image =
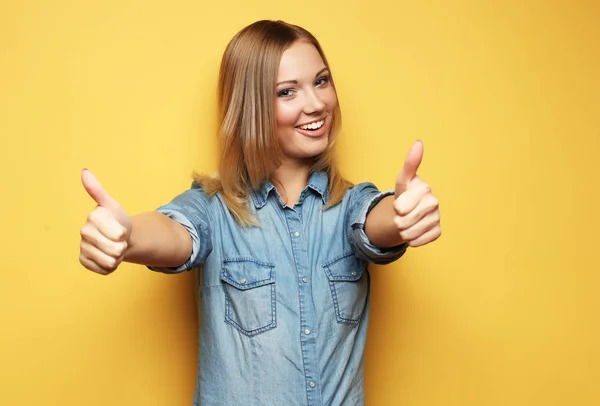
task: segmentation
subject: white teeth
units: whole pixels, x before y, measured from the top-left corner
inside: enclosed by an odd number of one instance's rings
[[[298,127],[301,129],[308,130],[315,130],[320,128],[324,125],[324,121],[326,120],[322,120],[309,124]]]

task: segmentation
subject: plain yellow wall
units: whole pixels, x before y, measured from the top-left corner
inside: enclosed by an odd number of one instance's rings
[[[320,39],[331,62],[345,119],[341,143],[342,170],[353,181],[373,180],[380,188],[391,188],[409,145],[417,138],[426,142],[421,174],[441,200],[443,237],[433,245],[411,251],[395,265],[372,268],[372,315],[367,352],[367,405],[600,405],[600,261],[598,256],[600,148],[600,7],[598,1],[379,1],[235,1],[209,2],[186,0],[18,1],[0,3],[0,251],[0,405],[191,405],[195,381],[197,332],[192,273],[170,277],[127,264],[108,278],[84,270],[78,263],[79,230],[93,204],[80,185],[80,168],[89,167],[130,213],[152,210],[189,186],[191,170],[215,170],[215,94],[218,66],[224,47],[236,31],[259,18],[281,19],[305,26]]]

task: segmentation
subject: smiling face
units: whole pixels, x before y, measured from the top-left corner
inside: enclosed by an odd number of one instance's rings
[[[337,96],[330,78],[330,74],[315,46],[307,42],[298,41],[285,50],[282,56],[277,78],[275,107],[276,113],[276,135],[285,160],[301,163],[307,163],[327,149],[332,123],[333,114],[337,105]]]

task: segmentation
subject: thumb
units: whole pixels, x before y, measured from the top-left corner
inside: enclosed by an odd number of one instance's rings
[[[100,183],[94,175],[88,170],[84,169],[81,174],[82,183],[86,191],[93,200],[100,206],[112,211],[121,207],[104,189]]]
[[[410,182],[416,175],[422,160],[424,147],[423,146],[423,142],[419,140],[412,145],[406,157],[403,168],[397,178],[395,190],[395,198],[397,198],[406,191]]]

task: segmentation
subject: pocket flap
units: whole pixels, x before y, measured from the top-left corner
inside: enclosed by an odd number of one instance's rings
[[[227,283],[241,290],[245,290],[269,284],[275,282],[274,266],[270,264],[259,261],[249,258],[240,258],[236,259],[229,259],[224,261],[221,275],[221,279]]]
[[[324,267],[328,277],[332,281],[356,281],[361,278],[365,268],[365,263],[351,253],[344,256],[331,260],[324,264]]]

